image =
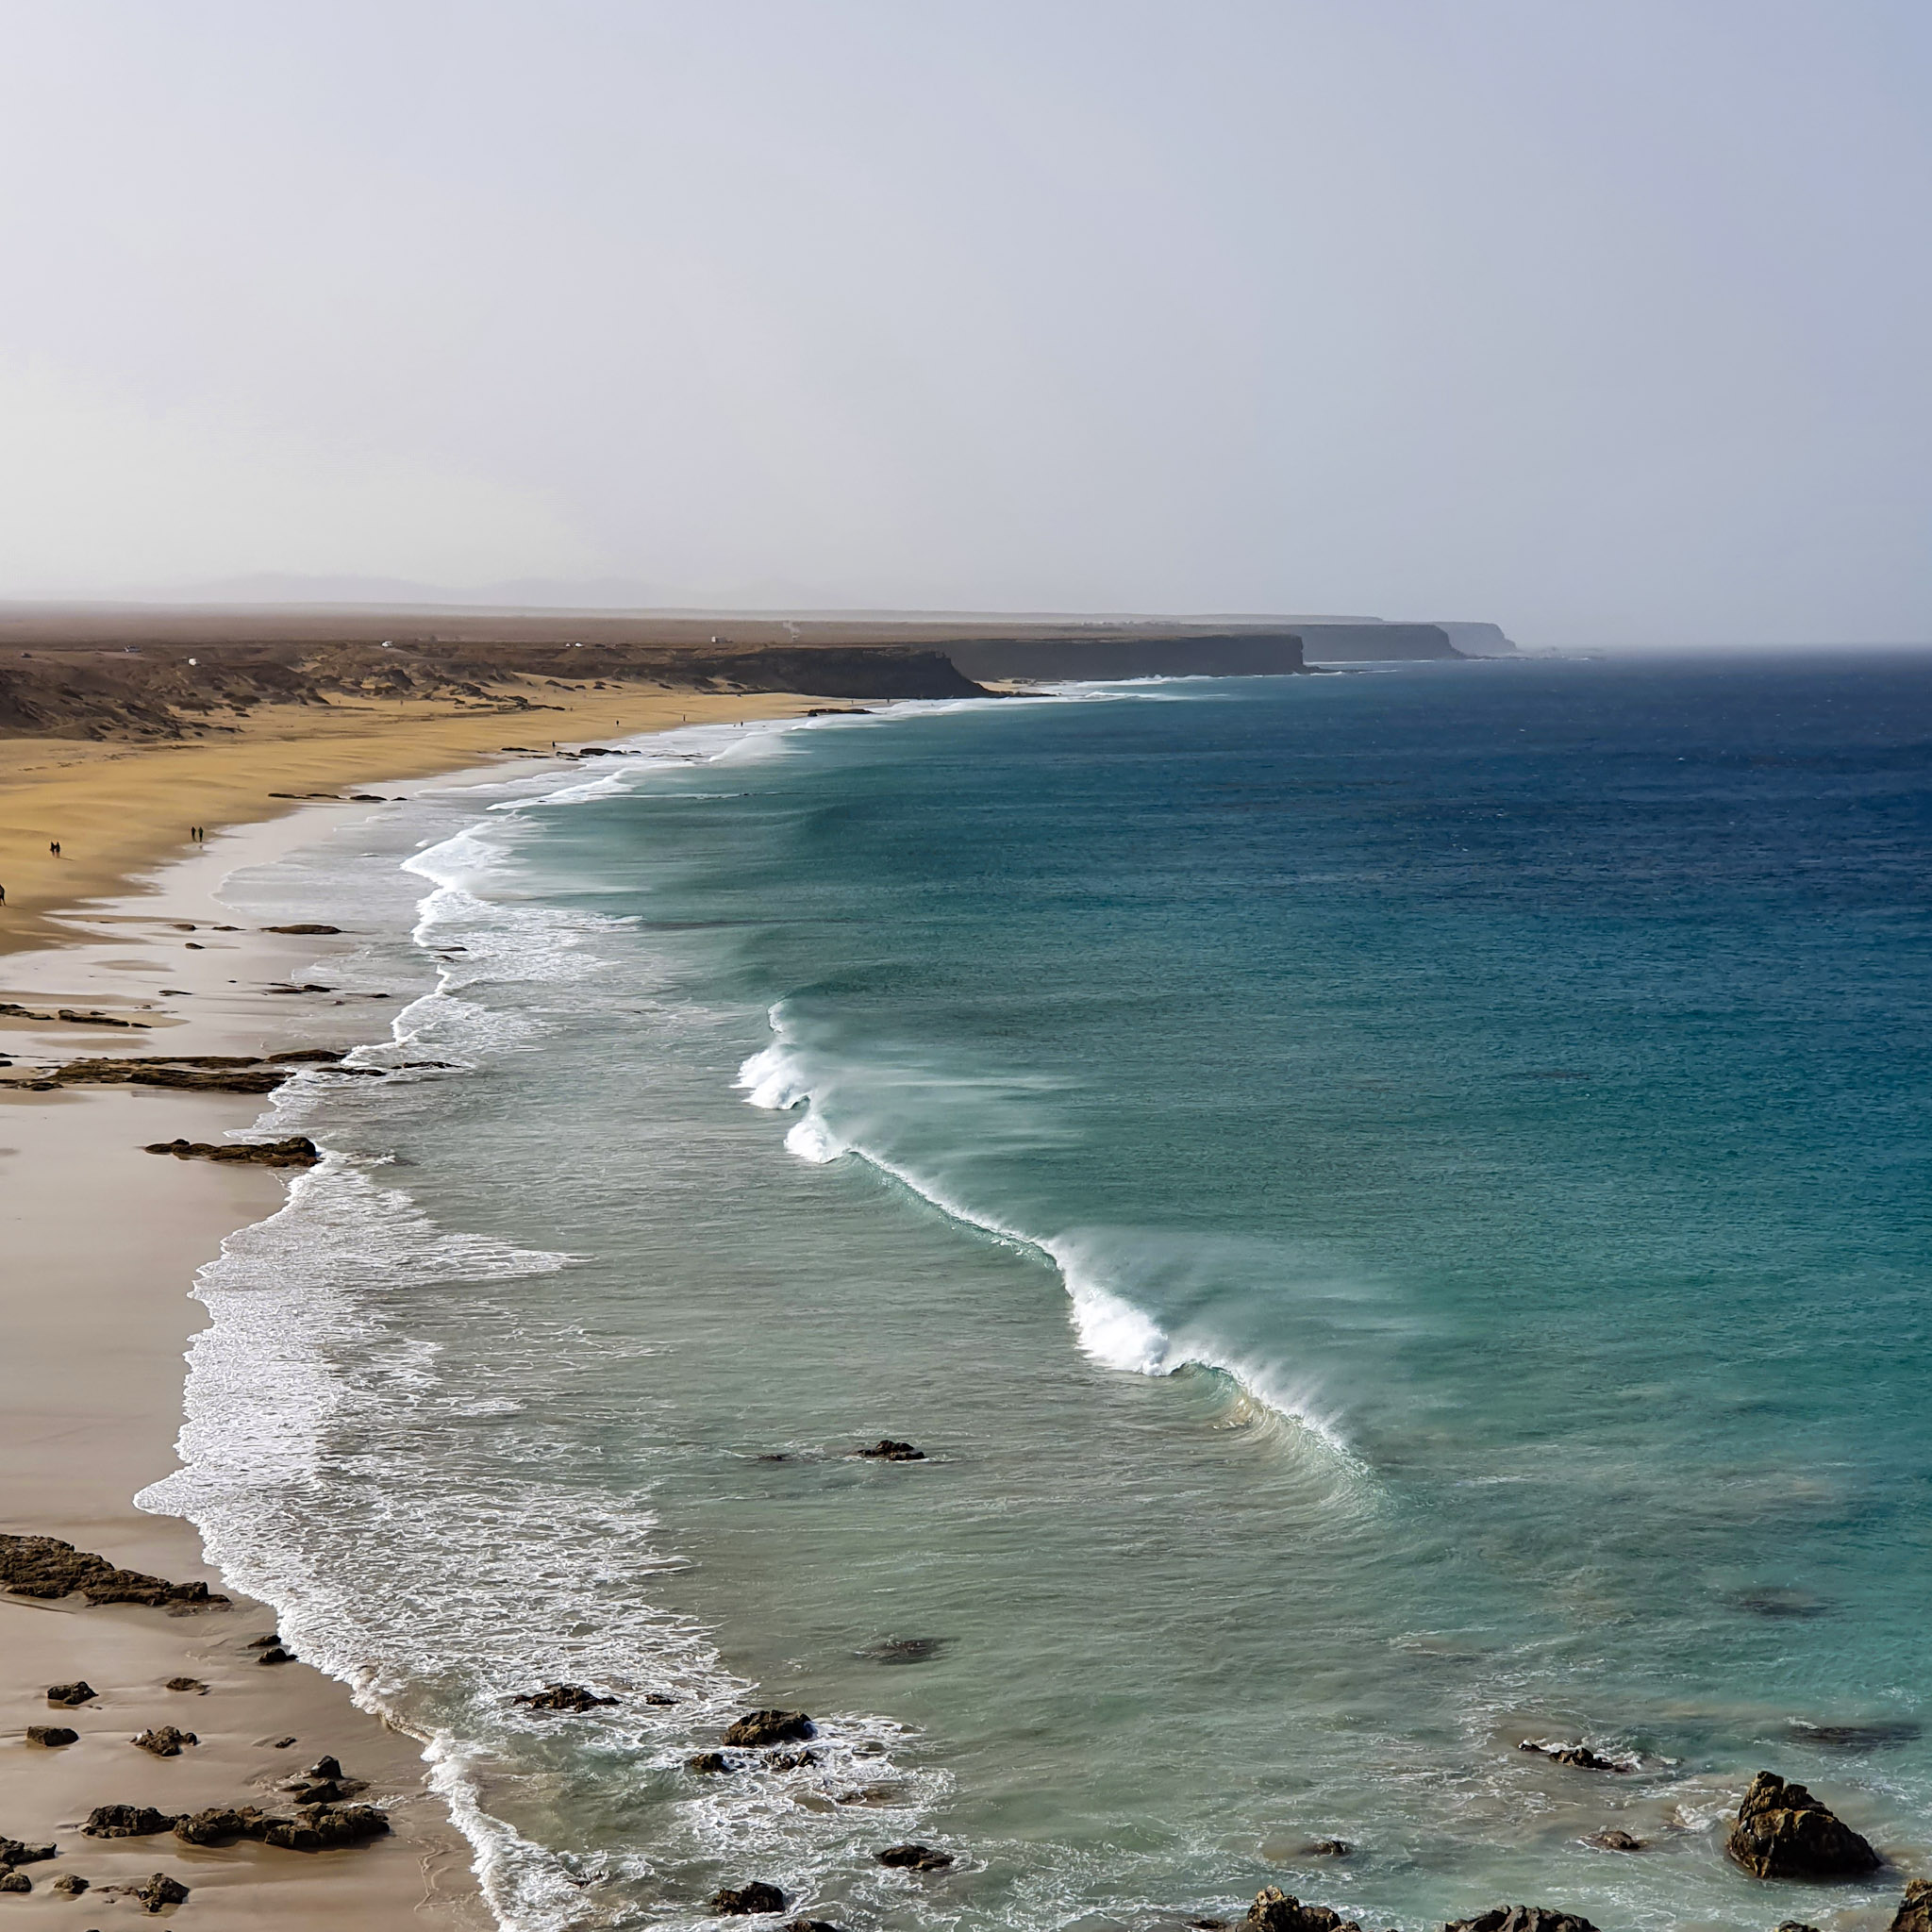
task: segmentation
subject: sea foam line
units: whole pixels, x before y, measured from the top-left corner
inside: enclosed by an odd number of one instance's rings
[[[1194,1337],[1177,1341],[1155,1318],[1093,1274],[1078,1231],[1049,1237],[1020,1228],[962,1201],[939,1182],[875,1148],[837,1131],[827,1120],[787,1032],[781,1003],[767,1016],[777,1040],[743,1061],[733,1084],[752,1106],[779,1113],[803,1109],[785,1136],[786,1151],[811,1164],[825,1165],[847,1156],[857,1158],[951,1218],[998,1241],[1044,1259],[1059,1276],[1067,1295],[1077,1344],[1089,1358],[1108,1369],[1159,1378],[1194,1366],[1224,1374],[1260,1405],[1309,1433],[1357,1474],[1364,1468],[1335,1419],[1320,1411],[1310,1395],[1281,1387],[1274,1373]]]

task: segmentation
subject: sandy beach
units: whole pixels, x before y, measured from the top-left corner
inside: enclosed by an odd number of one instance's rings
[[[398,781],[462,769],[533,736],[529,722],[472,715],[357,721],[315,714],[275,720],[227,742],[146,749],[51,740],[0,741],[0,817],[8,887],[0,999],[19,1010],[0,1020],[0,1216],[9,1397],[0,1449],[4,1532],[59,1538],[123,1567],[224,1591],[188,1523],[137,1510],[134,1494],[175,1467],[186,1344],[207,1322],[188,1290],[226,1234],[275,1210],[287,1177],[275,1170],[159,1158],[141,1150],[159,1141],[220,1141],[261,1112],[260,1097],[124,1086],[30,1091],[36,1074],[82,1057],[260,1053],[350,1046],[386,1032],[385,1008],[273,997],[262,989],[302,974],[344,940],[247,930],[215,894],[230,872],[306,843],[362,806],[292,801],[277,792],[397,792]],[[38,1903],[63,1874],[100,1887],[143,1883],[158,1871],[190,1887],[195,1924],[486,1927],[491,1922],[470,1874],[470,1850],[425,1785],[420,1744],[355,1707],[345,1687],[298,1661],[264,1666],[257,1643],[275,1629],[270,1609],[238,1597],[231,1607],[190,1611],[0,1595],[0,1835],[58,1848],[57,1858],[22,1867]],[[171,1834],[103,1840],[78,1830],[96,1805],[146,1805],[172,1815],[218,1805],[289,1810],[278,1785],[329,1755],[389,1813],[392,1833],[361,1847],[306,1854],[250,1842],[198,1849]],[[543,720],[542,747],[691,722],[796,711],[810,699],[608,691]],[[133,1746],[136,1734],[172,1724],[199,1740],[163,1758]],[[97,1693],[71,1712],[48,1704],[46,1687],[82,1680]],[[79,1741],[53,1750],[25,1741],[27,1726],[70,1726]],[[140,1027],[54,1020],[59,1009],[133,1021]],[[117,1898],[85,1919],[142,1910]],[[164,1689],[186,1677],[206,1690]]]

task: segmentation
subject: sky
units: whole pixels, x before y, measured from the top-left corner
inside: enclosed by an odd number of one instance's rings
[[[1932,8],[1918,0],[753,0],[0,3],[0,597],[122,596],[244,584],[729,608],[1336,613],[1494,620],[1527,645],[1932,640]]]

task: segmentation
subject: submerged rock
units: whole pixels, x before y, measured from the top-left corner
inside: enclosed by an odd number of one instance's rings
[[[535,1709],[582,1713],[597,1707],[616,1706],[618,1698],[599,1696],[584,1687],[567,1684],[552,1684],[541,1692],[517,1694],[511,1701],[513,1705]]]
[[[110,1805],[94,1807],[81,1828],[84,1835],[106,1839],[150,1836],[172,1830],[176,1823],[175,1817],[149,1807]]]
[[[694,1774],[706,1775],[729,1774],[733,1768],[731,1761],[720,1751],[708,1751],[694,1755],[686,1760],[686,1768]]]
[[[1890,1928],[1890,1932],[1932,1932],[1932,1881],[1920,1879],[1908,1882],[1900,1905]]]
[[[1266,1887],[1257,1893],[1242,1924],[1244,1932],[1360,1932],[1359,1925],[1326,1907],[1304,1904],[1276,1887]]]
[[[1346,1857],[1353,1856],[1354,1848],[1352,1842],[1334,1838],[1315,1840],[1303,1847],[1301,1857]]]
[[[179,1756],[183,1746],[198,1745],[198,1736],[170,1724],[146,1730],[130,1740],[137,1746],[159,1757]]]
[[[754,1748],[810,1739],[816,1735],[816,1726],[807,1713],[768,1708],[753,1710],[740,1717],[724,1732],[723,1741],[727,1747]]]
[[[1882,1861],[1867,1840],[1844,1824],[1803,1786],[1790,1783],[1771,1773],[1758,1773],[1741,1804],[1737,1825],[1725,1844],[1726,1855],[1746,1870],[1762,1878],[1823,1878],[1861,1875],[1876,1869]]]
[[[910,1461],[927,1459],[924,1452],[908,1442],[881,1438],[876,1444],[861,1448],[853,1453],[858,1457],[894,1461]]]
[[[890,1639],[866,1646],[854,1654],[872,1662],[891,1666],[919,1664],[933,1659],[944,1650],[949,1641],[941,1636],[901,1639]]]
[[[1596,1848],[1620,1852],[1640,1852],[1645,1849],[1645,1841],[1620,1828],[1607,1828],[1587,1836],[1582,1841]]]
[[[1552,1761],[1574,1768],[1602,1772],[1627,1774],[1638,1770],[1637,1764],[1608,1759],[1579,1744],[1568,1746],[1553,1745],[1524,1740],[1518,1746],[1519,1751],[1547,1757]]]
[[[28,1744],[48,1748],[60,1748],[78,1741],[78,1733],[69,1727],[54,1725],[31,1725],[26,1727],[25,1740]]]
[[[1442,1932],[1596,1932],[1596,1928],[1587,1919],[1549,1908],[1518,1906],[1496,1908],[1474,1918],[1446,1924]]]
[[[773,1752],[765,1758],[765,1767],[770,1771],[782,1772],[815,1767],[821,1762],[817,1753],[808,1749],[795,1752]]]
[[[946,1869],[956,1862],[953,1854],[920,1844],[908,1842],[889,1847],[875,1854],[876,1861],[885,1866],[920,1872],[929,1872]]]
[[[741,1916],[780,1912],[786,1908],[786,1896],[777,1887],[760,1881],[752,1881],[741,1887],[721,1889],[708,1902],[712,1914]]]
[[[278,1665],[298,1660],[293,1653],[277,1643],[262,1650],[256,1660],[261,1666]]]

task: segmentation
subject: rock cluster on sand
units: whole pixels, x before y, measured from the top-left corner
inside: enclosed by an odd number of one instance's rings
[[[0,1535],[0,1587],[14,1594],[51,1601],[78,1591],[90,1604],[130,1603],[155,1607],[227,1607],[230,1599],[210,1593],[204,1583],[175,1584],[143,1574],[117,1568],[99,1556],[79,1551],[74,1545],[51,1537]],[[79,1703],[92,1697],[92,1690],[77,1685],[83,1694],[68,1700],[49,1692],[50,1701]]]
[[[147,1144],[143,1151],[158,1155],[170,1155],[178,1159],[204,1159],[219,1162],[253,1164],[274,1168],[308,1167],[318,1164],[322,1156],[311,1140],[297,1136],[272,1142],[238,1142],[217,1143],[192,1142],[184,1139]]]
[[[390,1832],[388,1814],[377,1807],[364,1805],[308,1804],[297,1806],[292,1815],[267,1813],[253,1806],[209,1807],[175,1817],[147,1807],[109,1806],[96,1807],[82,1827],[83,1835],[109,1839],[148,1837],[170,1832],[186,1843],[201,1846],[223,1845],[245,1839],[286,1849],[308,1852],[361,1843]]]
[[[1645,1849],[1645,1842],[1622,1828],[1606,1828],[1587,1836],[1582,1841],[1600,1849],[1621,1852],[1639,1852]]]
[[[741,1716],[724,1732],[723,1741],[726,1747],[757,1748],[774,1744],[808,1740],[816,1735],[816,1726],[805,1712],[772,1709],[758,1709]]]
[[[158,1757],[179,1757],[183,1747],[198,1745],[199,1740],[196,1735],[170,1724],[149,1729],[136,1736],[131,1741],[138,1747]]]
[[[1860,1875],[1877,1869],[1881,1861],[1868,1840],[1843,1824],[1801,1785],[1788,1783],[1772,1773],[1758,1773],[1747,1793],[1725,1848],[1730,1858],[1762,1878],[1824,1878]]]

